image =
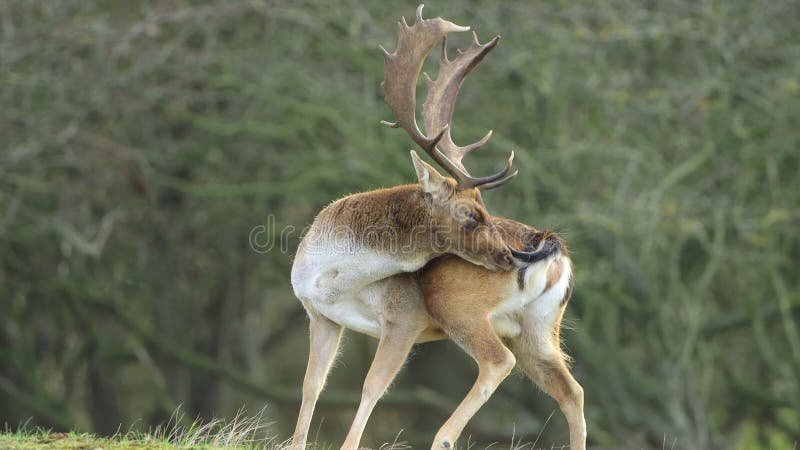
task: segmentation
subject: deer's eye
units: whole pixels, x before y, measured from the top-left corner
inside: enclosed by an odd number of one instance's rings
[[[474,211],[466,211],[464,214],[464,220],[470,224],[477,224],[479,220],[479,215]]]

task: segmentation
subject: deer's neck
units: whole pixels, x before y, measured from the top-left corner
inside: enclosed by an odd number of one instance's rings
[[[338,200],[325,209],[318,219],[328,239],[334,238],[338,243],[346,242],[358,249],[366,249],[392,255],[397,258],[410,260],[429,259],[436,255],[430,237],[433,226],[432,201],[423,191],[420,185],[413,184],[355,194]]]

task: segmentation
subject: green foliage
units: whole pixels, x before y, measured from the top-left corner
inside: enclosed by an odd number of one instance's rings
[[[113,434],[120,424],[146,426],[165,421],[178,405],[207,418],[268,402],[279,433],[289,434],[295,416],[307,345],[304,316],[287,283],[292,253],[302,229],[322,206],[346,193],[413,181],[406,135],[378,124],[391,116],[381,97],[382,62],[377,44],[392,48],[397,17],[413,15],[415,4],[302,1],[0,1],[0,341],[0,422],[18,423],[32,416],[38,425]],[[444,1],[426,6],[426,14],[472,25],[483,41],[498,32],[503,41],[465,84],[454,119],[454,139],[463,144],[494,128],[492,143],[465,162],[475,174],[495,170],[509,149],[516,149],[520,177],[484,199],[493,213],[561,232],[568,239],[578,272],[565,343],[576,360],[574,372],[585,389],[590,444],[602,448],[686,448],[790,448],[797,443],[800,402],[800,294],[798,277],[800,204],[800,3],[762,0],[643,2],[615,0],[607,2]],[[444,398],[454,404],[474,380],[473,364],[451,344],[423,344],[396,384],[409,400],[396,397],[374,414],[366,444],[392,440],[400,428],[414,445],[425,445],[446,416]],[[556,405],[520,378],[508,380],[467,429],[480,442],[536,437]],[[338,443],[352,415],[374,343],[352,334],[320,408],[321,436]],[[293,225],[286,252],[257,253],[249,247],[250,231],[273,216],[276,231]],[[557,411],[538,443],[566,442],[565,422]]]

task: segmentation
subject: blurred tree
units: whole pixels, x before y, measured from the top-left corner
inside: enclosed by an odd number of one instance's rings
[[[231,416],[244,404],[254,411],[267,402],[277,432],[287,436],[295,419],[307,345],[304,315],[287,282],[292,251],[303,228],[323,205],[346,193],[413,181],[405,134],[377,124],[390,115],[381,97],[382,62],[377,44],[392,45],[397,17],[413,14],[415,4],[342,2],[334,9],[326,1],[40,1],[0,1],[0,359],[0,421],[14,426],[32,416],[35,424],[113,433],[119,424],[145,427],[165,421],[179,404],[193,416]],[[454,137],[463,143],[494,127],[494,144],[469,161],[478,173],[509,148],[516,148],[521,175],[501,192],[485,194],[492,212],[565,234],[578,268],[566,342],[576,359],[574,371],[586,389],[590,444],[606,448],[746,448],[792,448],[800,435],[800,293],[798,289],[800,170],[800,3],[785,1],[611,2],[441,2],[425,10],[474,27],[482,39],[499,32],[504,41],[472,78],[459,103]],[[377,445],[397,435],[423,447],[473,379],[474,365],[450,343],[423,344],[371,421],[365,443]],[[521,378],[508,381],[468,428],[475,441],[507,440],[511,433],[544,447],[566,442],[565,424],[552,403]],[[320,438],[338,443],[352,415],[375,342],[351,333],[343,359],[322,399]],[[249,243],[250,232],[272,218],[276,234],[291,225],[287,251],[254,252]]]

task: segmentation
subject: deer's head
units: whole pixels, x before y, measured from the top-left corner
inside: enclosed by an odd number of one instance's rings
[[[480,44],[474,32],[471,45],[452,60],[448,58],[446,36],[449,32],[468,31],[469,27],[460,26],[440,18],[423,19],[421,4],[417,10],[415,24],[409,27],[404,18],[399,22],[399,38],[394,54],[384,50],[385,78],[383,84],[386,101],[395,115],[396,122],[382,122],[392,127],[404,129],[415,142],[453,178],[444,177],[423,161],[412,150],[412,157],[418,177],[425,193],[430,196],[433,206],[432,216],[437,228],[448,237],[447,241],[457,245],[446,245],[439,250],[456,254],[470,261],[495,270],[508,270],[513,266],[514,260],[531,256],[509,248],[494,226],[481,198],[479,189],[491,189],[503,185],[518,173],[512,170],[514,152],[510,154],[504,169],[495,174],[483,177],[472,177],[461,162],[466,154],[486,144],[492,135],[491,130],[479,141],[463,147],[455,144],[452,139],[450,126],[459,89],[465,78],[499,42],[499,35],[485,44]],[[425,59],[435,44],[441,42],[443,47],[436,81],[425,75],[427,82],[427,94],[422,110],[425,134],[419,129],[416,119],[416,84]]]
[[[493,270],[509,270],[513,265],[513,257],[502,236],[494,226],[492,220],[483,203],[480,192],[477,188],[459,189],[456,181],[439,173],[436,169],[422,160],[413,150],[411,156],[426,201],[429,205],[429,222],[426,228],[431,233],[430,241],[435,250],[440,253],[450,253],[458,255],[467,260]]]

